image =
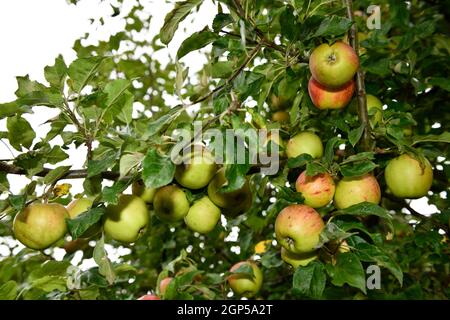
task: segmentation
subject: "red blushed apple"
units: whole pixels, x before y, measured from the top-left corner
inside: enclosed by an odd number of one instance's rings
[[[335,184],[332,177],[328,173],[324,173],[313,176],[307,176],[304,170],[299,176],[296,182],[296,191],[301,192],[305,200],[305,204],[313,208],[319,208],[325,206],[330,203],[333,198],[335,191]]]
[[[339,88],[349,82],[354,76],[359,66],[359,59],[353,48],[343,42],[339,41],[330,46],[327,44],[323,44],[314,49],[310,57],[309,62],[310,70],[313,76],[318,82],[327,87]]]
[[[161,295],[164,295],[168,286],[172,280],[174,278],[170,277],[167,277],[163,279],[160,281],[159,287],[159,290]]]
[[[353,79],[351,80],[342,87],[338,88],[331,88],[321,85],[318,81],[311,77],[308,84],[308,91],[312,101],[315,106],[319,109],[341,109],[348,105],[353,95],[355,87],[355,83]]]
[[[162,300],[156,295],[152,294],[148,294],[143,296],[142,296],[136,300]]]
[[[344,209],[356,204],[364,202],[370,202],[376,204],[380,203],[381,197],[381,192],[380,187],[375,177],[371,174],[367,174],[359,177],[345,177],[339,181],[337,185],[335,194],[334,199],[335,206],[339,209]]]
[[[277,240],[286,250],[296,254],[309,253],[314,251],[320,240],[320,233],[324,227],[324,223],[321,217],[317,211],[310,207],[305,205],[290,205],[282,210],[278,215],[275,222],[275,231]]]

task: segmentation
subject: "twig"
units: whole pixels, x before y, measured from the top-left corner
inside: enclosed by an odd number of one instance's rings
[[[256,56],[260,49],[261,49],[262,45],[260,42],[250,53],[241,66],[221,85],[217,87],[209,93],[206,95],[200,98],[188,105],[188,106],[192,106],[199,103],[207,100],[213,96],[215,94],[219,92],[231,83],[243,70]]]
[[[356,84],[358,107],[358,114],[360,122],[364,125],[364,130],[362,138],[362,145],[364,150],[369,151],[374,147],[371,136],[367,106],[366,95],[364,80],[364,75],[360,65],[356,74]],[[349,32],[349,42],[358,56],[359,56],[359,46],[358,41],[357,28],[356,24],[354,20],[352,0],[345,0],[347,10],[347,14],[348,18],[353,22],[352,26]]]

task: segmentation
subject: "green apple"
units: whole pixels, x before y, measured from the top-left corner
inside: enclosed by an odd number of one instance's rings
[[[166,277],[160,281],[159,287],[159,291],[160,295],[164,296],[165,293],[168,286],[173,279],[172,277]]]
[[[66,220],[69,216],[67,210],[62,205],[55,203],[32,203],[25,208],[16,215],[13,224],[13,230],[15,238],[27,247],[36,250],[42,250],[47,248],[54,244],[64,237],[67,231]]]
[[[423,163],[419,162],[418,160],[407,154],[403,154],[398,157],[390,160],[385,170],[385,177],[386,183],[389,189],[396,197],[403,198],[418,198],[426,196],[431,187],[433,180],[433,171],[430,163],[425,157]]]
[[[328,87],[339,88],[352,80],[358,69],[359,65],[359,59],[353,48],[344,42],[338,41],[332,45],[322,44],[313,50],[309,60],[310,70],[314,79],[324,86]]]
[[[383,103],[376,97],[370,94],[367,94],[366,96],[367,108],[368,112],[373,115],[373,117],[371,122],[372,126],[374,126],[379,123],[382,119],[383,109]]]
[[[282,123],[289,123],[290,117],[289,113],[286,111],[277,111],[272,114],[272,121]]]
[[[324,223],[319,213],[312,208],[306,205],[293,204],[283,209],[278,215],[275,222],[275,229],[276,237],[281,246],[293,253],[297,254],[310,253],[314,251],[319,243],[319,237],[321,232],[324,227]]]
[[[134,243],[144,231],[148,224],[149,220],[149,213],[145,202],[141,198],[134,195],[120,195],[117,205],[108,205],[106,209],[106,217],[104,221],[104,232],[114,240],[125,243]]]
[[[338,182],[334,198],[334,202],[335,206],[339,209],[344,209],[353,205],[363,202],[369,202],[377,204],[381,201],[381,191],[378,182],[374,176],[370,174],[365,175],[356,177],[345,177]]]
[[[170,185],[158,189],[155,195],[153,204],[155,212],[159,219],[166,222],[176,222],[181,220],[185,217],[189,210],[190,205],[187,199],[186,195],[182,189],[175,185]]]
[[[192,152],[183,158],[183,163],[177,166],[175,176],[177,182],[184,187],[195,190],[200,189],[208,185],[208,184],[213,177],[216,172],[217,167],[214,161],[214,157],[210,153],[205,150],[200,151],[202,152]]]
[[[270,98],[270,103],[269,105],[271,110],[282,110],[288,108],[288,107],[290,103],[290,99],[272,94]]]
[[[296,181],[296,190],[301,193],[305,200],[304,203],[309,206],[313,208],[319,208],[325,206],[330,203],[333,198],[335,191],[335,184],[330,174],[326,173],[318,174],[314,176],[306,176],[306,170],[301,173]]]
[[[289,264],[294,268],[296,269],[300,266],[305,266],[309,264],[312,261],[316,260],[318,256],[316,252],[298,254],[292,253],[287,250],[283,247],[281,249],[281,259],[285,262]]]
[[[86,212],[90,210],[92,206],[93,202],[93,200],[89,198],[79,198],[81,199],[76,199],[71,202],[67,207],[67,210],[71,219],[75,218],[81,214]],[[101,222],[98,223],[93,225],[87,230],[85,232],[81,237],[82,238],[89,238],[94,236],[100,232],[101,226]]]
[[[132,194],[137,196],[139,197],[147,203],[152,203],[157,189],[155,188],[146,188],[144,183],[141,179],[132,183]]]
[[[209,196],[205,196],[198,200],[192,205],[187,214],[184,218],[186,225],[193,231],[198,232],[204,234],[211,232],[215,227],[220,219],[221,211],[208,197]]]
[[[287,144],[286,151],[288,158],[294,158],[302,154],[309,154],[314,158],[318,158],[322,157],[323,153],[323,145],[321,139],[315,134],[311,132],[306,131],[297,134],[289,140]]]
[[[225,172],[223,168],[216,173],[216,174],[209,184],[208,187],[208,195],[211,201],[217,206],[226,209],[223,214],[236,215],[245,212],[251,205],[253,200],[252,195],[248,181],[247,179],[243,186],[239,189],[231,192],[223,193],[219,191],[221,188],[227,184],[227,180],[225,176]]]
[[[311,77],[308,84],[308,89],[309,95],[315,107],[322,110],[327,109],[342,109],[346,107],[350,102],[354,92],[355,88],[355,82],[352,78],[349,82],[338,88],[329,88],[321,84],[313,78]]]
[[[254,262],[250,261],[242,261],[232,266],[229,272],[234,272],[238,270],[242,265],[248,265],[252,268],[253,272],[253,277],[245,273],[237,273],[233,274],[228,277],[228,282],[230,287],[235,294],[243,296],[248,298],[253,297],[258,293],[261,288],[263,281],[263,274],[259,267]]]

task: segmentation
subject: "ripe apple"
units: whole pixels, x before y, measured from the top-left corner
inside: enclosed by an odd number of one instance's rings
[[[334,202],[335,206],[339,209],[344,209],[353,205],[363,202],[369,202],[377,204],[381,201],[381,192],[380,187],[375,177],[371,174],[367,174],[362,176],[356,177],[345,177],[338,182],[334,198]]]
[[[67,210],[71,219],[75,218],[81,214],[86,212],[90,210],[92,206],[93,202],[93,200],[89,198],[79,198],[81,199],[76,199],[71,202],[67,207]],[[81,237],[82,238],[89,238],[94,236],[100,232],[101,226],[101,222],[98,223],[92,226],[87,230],[85,232]]]
[[[13,230],[15,238],[29,248],[37,250],[42,250],[47,248],[58,241],[63,238],[67,231],[67,228],[65,219],[70,217],[67,211],[62,205],[55,203],[32,203],[25,208],[16,215],[13,224]]]
[[[187,199],[186,195],[182,189],[175,185],[170,185],[158,189],[155,195],[153,204],[154,206],[155,213],[162,221],[169,222],[176,222],[181,220],[185,217],[189,210],[190,205]]]
[[[292,253],[287,250],[283,247],[281,249],[281,257],[283,261],[291,265],[291,266],[296,269],[300,266],[305,266],[309,264],[313,260],[317,259],[317,253],[315,252],[298,254]]]
[[[127,243],[135,242],[144,231],[149,221],[149,213],[145,202],[140,198],[134,195],[120,195],[117,205],[108,205],[106,209],[106,217],[104,221],[104,229],[105,233],[115,240],[120,242]]]
[[[247,211],[253,200],[253,196],[249,184],[247,180],[241,188],[235,191],[224,193],[219,191],[227,182],[224,169],[220,169],[216,174],[209,184],[208,187],[208,195],[211,201],[217,206],[225,209],[224,214],[235,215]]]
[[[272,121],[282,123],[288,123],[290,119],[290,116],[288,112],[286,111],[277,111],[272,114]]]
[[[418,160],[407,154],[403,154],[398,157],[390,160],[385,170],[385,177],[386,183],[390,191],[398,198],[419,198],[425,196],[430,189],[433,181],[433,171],[430,163],[425,157],[425,162],[421,164]]]
[[[143,296],[142,296],[136,300],[162,300],[156,295],[152,294],[148,294]]]
[[[318,81],[311,77],[308,84],[308,91],[314,106],[321,110],[326,109],[341,109],[348,105],[353,95],[355,88],[355,81],[352,79],[341,87],[337,88],[329,88],[320,84]]]
[[[204,196],[193,204],[184,218],[186,225],[192,230],[199,233],[204,234],[211,232],[215,227],[220,219],[221,211],[208,197],[209,196]]]
[[[322,44],[313,50],[309,60],[309,65],[313,78],[326,87],[340,87],[352,80],[359,67],[359,59],[352,47],[339,40],[332,45]]]
[[[253,277],[249,276],[251,275],[236,273],[238,274],[233,274],[228,277],[228,281],[229,285],[233,292],[239,295],[249,298],[255,296],[259,291],[262,285],[263,279],[263,274],[259,267],[255,263],[251,261],[242,261],[232,266],[229,272],[233,272],[239,269],[243,265],[250,265],[253,271]]]
[[[305,200],[304,203],[309,206],[313,208],[319,208],[324,206],[330,203],[333,198],[335,191],[335,184],[332,177],[327,173],[323,173],[313,176],[307,176],[305,169],[299,176],[296,182],[296,188],[297,192],[301,192]]]
[[[166,277],[160,281],[159,288],[160,295],[164,295],[168,286],[173,279],[172,277]]]
[[[200,151],[202,152],[192,152],[183,158],[183,163],[177,166],[175,176],[176,181],[182,186],[193,190],[202,188],[206,186],[210,181],[213,177],[216,172],[217,167],[214,161],[214,157],[210,153],[205,150]]]
[[[293,204],[283,209],[278,215],[275,222],[275,231],[277,239],[281,246],[293,253],[299,254],[306,253],[310,253],[315,250],[319,242],[319,237],[321,232],[324,227],[324,223],[319,213],[312,208],[306,205]]]
[[[322,157],[323,153],[323,146],[322,142],[318,136],[314,133],[305,131],[297,134],[289,140],[287,144],[286,151],[288,158],[294,158],[300,155],[305,153],[310,155],[314,158],[318,158]]]
[[[132,183],[132,194],[135,195],[139,197],[147,203],[152,203],[156,192],[156,188],[146,188],[144,183],[141,179]]]

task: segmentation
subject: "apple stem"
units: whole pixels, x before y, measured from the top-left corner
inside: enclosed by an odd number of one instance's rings
[[[364,78],[364,74],[362,70],[360,65],[356,74],[356,85],[358,108],[358,114],[360,122],[364,125],[364,130],[362,138],[362,146],[365,151],[369,151],[373,149],[374,145],[372,139],[370,129],[365,87]],[[352,26],[349,31],[349,42],[352,47],[356,53],[359,58],[359,46],[358,39],[357,26],[354,20],[353,7],[352,0],[345,0],[346,9],[348,18],[352,21]]]

